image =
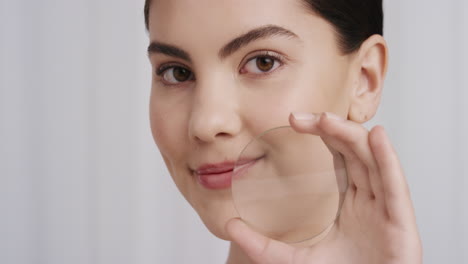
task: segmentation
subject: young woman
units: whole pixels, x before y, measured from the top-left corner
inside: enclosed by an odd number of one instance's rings
[[[388,62],[387,45],[382,35],[383,21],[382,0],[147,0],[145,7],[146,24],[150,39],[148,51],[153,70],[150,115],[153,136],[175,183],[186,199],[197,212],[209,230],[219,238],[232,241],[227,263],[371,263],[422,263],[421,245],[409,191],[397,156],[382,127],[378,126],[369,131],[360,125],[375,116],[379,103]],[[319,135],[329,146],[342,153],[346,165],[349,187],[346,193],[340,217],[322,241],[310,247],[290,245],[268,238],[252,230],[239,219],[231,201],[230,185],[221,171],[218,176],[207,168],[221,168],[230,171],[241,148],[260,132],[288,122],[296,131]]]

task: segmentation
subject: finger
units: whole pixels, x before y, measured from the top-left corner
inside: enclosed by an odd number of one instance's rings
[[[226,230],[233,242],[237,243],[250,259],[257,264],[275,264],[292,263],[294,256],[294,248],[286,244],[266,237],[254,231],[240,219],[235,218],[228,221],[226,225]]]
[[[306,133],[315,135],[320,136],[323,132],[319,130],[318,123],[320,119],[320,114],[300,113],[292,113],[289,118],[289,122],[295,131],[302,133]],[[348,171],[347,179],[338,179],[338,183],[340,188],[340,191],[346,187],[344,180],[347,180],[347,186],[355,186],[353,179],[349,176],[349,172],[355,169],[350,167],[350,164],[354,164],[349,160],[349,156],[344,156],[338,151],[325,142],[324,143],[332,154],[334,158],[334,163],[335,167],[346,168],[347,173]],[[353,191],[352,187],[349,191]],[[343,158],[344,164],[341,161]]]
[[[346,171],[346,165],[345,160],[342,154],[337,151],[333,149],[329,146],[327,144],[327,148],[329,149],[333,156],[333,160],[334,168],[336,175],[338,187],[340,193],[345,193],[349,183],[348,182]]]
[[[407,222],[408,217],[414,217],[414,211],[411,200],[408,186],[396,152],[391,143],[383,127],[377,126],[370,131],[370,144],[380,170],[387,211],[390,218],[400,222],[401,223]]]
[[[359,173],[353,173],[353,179],[357,186],[369,191],[373,196],[377,196],[381,195],[383,191],[377,164],[374,156],[370,148],[369,141],[369,131],[360,124],[351,121],[345,120],[331,113],[323,113],[318,124],[319,129],[323,132],[322,136],[324,140],[330,142],[331,145],[339,150],[343,151],[351,158],[349,158],[359,169]],[[361,162],[356,161],[352,159],[357,159]]]
[[[368,139],[368,131],[360,125],[354,122],[345,120],[333,114],[328,113],[317,116],[306,123],[305,118],[301,120],[293,120],[293,126],[297,127],[300,132],[310,132],[321,136],[325,143],[343,154],[345,161],[348,174],[348,179],[351,191],[354,184],[359,191],[367,196],[374,197],[376,193],[381,193],[381,189],[378,182],[372,183],[369,178],[370,173],[376,174],[377,166],[374,158],[369,146]]]

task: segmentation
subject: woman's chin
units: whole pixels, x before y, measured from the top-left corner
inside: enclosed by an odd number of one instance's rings
[[[239,217],[237,212],[233,206],[223,206],[223,208],[219,208],[216,210],[210,210],[202,212],[198,212],[201,219],[210,232],[217,237],[223,240],[228,240],[229,242],[230,238],[225,229],[225,227],[228,221],[233,218]]]

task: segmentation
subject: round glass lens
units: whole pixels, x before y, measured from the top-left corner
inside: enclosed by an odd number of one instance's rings
[[[236,163],[232,177],[232,193],[234,204],[241,218],[249,225],[259,232],[271,238],[288,243],[299,243],[313,238],[323,233],[332,226],[339,214],[347,187],[347,179],[344,161],[341,155],[327,146],[319,136],[297,132],[288,126],[271,129],[263,133],[250,142],[242,151]]]

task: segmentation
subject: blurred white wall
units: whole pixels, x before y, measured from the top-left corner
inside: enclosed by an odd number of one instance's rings
[[[147,38],[143,23],[143,1],[103,0],[64,1],[0,0],[0,264],[84,264],[224,263],[228,244],[212,236],[178,192],[166,170],[152,139],[148,121],[148,101],[150,85],[150,67],[146,57]],[[386,126],[404,164],[412,192],[425,251],[425,263],[467,263],[468,183],[467,178],[468,150],[468,76],[468,53],[468,2],[463,0],[442,1],[430,0],[386,0],[385,32],[391,51],[391,63],[383,100],[378,116],[368,125],[381,124]]]

